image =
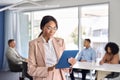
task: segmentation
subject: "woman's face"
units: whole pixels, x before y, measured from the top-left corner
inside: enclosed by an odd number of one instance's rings
[[[111,48],[109,46],[107,49],[108,54],[109,53],[111,53]]]
[[[48,38],[54,37],[53,36],[55,33],[57,29],[56,24],[54,21],[51,21],[46,24],[45,25],[43,29],[43,35]]]

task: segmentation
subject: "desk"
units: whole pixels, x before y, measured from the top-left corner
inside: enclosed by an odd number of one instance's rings
[[[97,65],[90,62],[78,62],[72,67],[74,68],[83,69],[96,70],[105,71],[116,72],[120,72],[120,64],[109,64]]]
[[[73,67],[73,68],[82,69],[95,70],[103,71],[116,72],[120,72],[120,64],[110,64],[96,65],[95,63],[87,62],[77,62]],[[92,80],[92,74],[89,76],[91,76],[91,80]]]

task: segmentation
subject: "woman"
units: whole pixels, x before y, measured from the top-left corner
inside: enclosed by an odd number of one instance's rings
[[[41,22],[40,27],[40,28],[42,31],[37,39],[30,41],[29,46],[29,50],[28,67],[28,72],[32,77],[33,75],[33,80],[65,80],[65,78],[63,70],[59,69],[55,69],[55,65],[58,61],[62,54],[62,53],[64,50],[65,49],[64,40],[60,38],[53,37],[53,36],[57,30],[58,28],[57,22],[55,18],[51,16],[44,16]]]
[[[107,45],[105,46],[105,50],[106,52],[103,58],[100,62],[100,66],[101,65],[105,63],[112,64],[119,64],[119,56],[118,51],[119,53],[119,48],[117,44],[113,42],[111,42],[107,43]],[[105,79],[103,78],[112,72],[98,71],[97,78],[97,80],[100,80]]]

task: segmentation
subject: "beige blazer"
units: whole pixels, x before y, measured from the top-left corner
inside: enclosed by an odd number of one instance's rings
[[[14,50],[10,47],[8,47],[6,53],[6,58],[13,62],[15,64],[22,64],[22,60],[23,62],[24,60],[26,59],[21,56],[20,55],[16,50]]]
[[[48,68],[46,67],[45,60],[45,52],[44,50],[42,37],[40,35],[40,37],[36,39],[29,42],[29,50],[28,65],[28,72],[32,77],[33,75],[33,80],[65,80],[65,78],[63,70],[58,69],[54,69],[53,71],[48,72],[47,70]],[[55,36],[52,40],[53,44],[57,57],[58,61],[60,57],[61,57],[62,53],[63,52],[65,47],[64,44],[64,40],[59,38],[55,38]]]

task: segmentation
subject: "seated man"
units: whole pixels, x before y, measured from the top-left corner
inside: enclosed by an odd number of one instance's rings
[[[31,80],[33,80],[31,76],[27,73],[27,59],[23,58],[18,52],[15,48],[16,45],[14,39],[10,39],[9,41],[8,39],[8,46],[9,46],[6,52],[6,59],[7,57],[9,67],[11,71],[16,72],[22,72],[22,75],[21,80],[25,80],[24,79],[25,76]]]
[[[11,70],[14,71],[16,70],[14,69],[18,70],[22,70],[22,62],[27,60],[21,56],[20,55],[15,48],[16,45],[14,39],[10,39],[9,41],[8,39],[8,46],[10,47],[7,48],[6,55],[7,59],[9,64],[8,64]],[[15,65],[19,67],[14,67]],[[13,67],[12,65],[13,63]]]
[[[67,61],[72,65],[73,65],[77,62],[75,61],[86,62],[91,62],[96,60],[96,53],[94,49],[90,47],[90,43],[91,43],[90,39],[85,39],[84,42],[84,47],[85,47],[81,52],[77,54],[76,58],[71,58]],[[82,68],[81,72],[82,74],[82,80],[86,80],[86,74],[90,71],[88,70],[83,70]],[[73,72],[74,73],[75,71],[79,71],[81,70],[75,69],[74,68],[70,74],[71,80],[75,80]]]

